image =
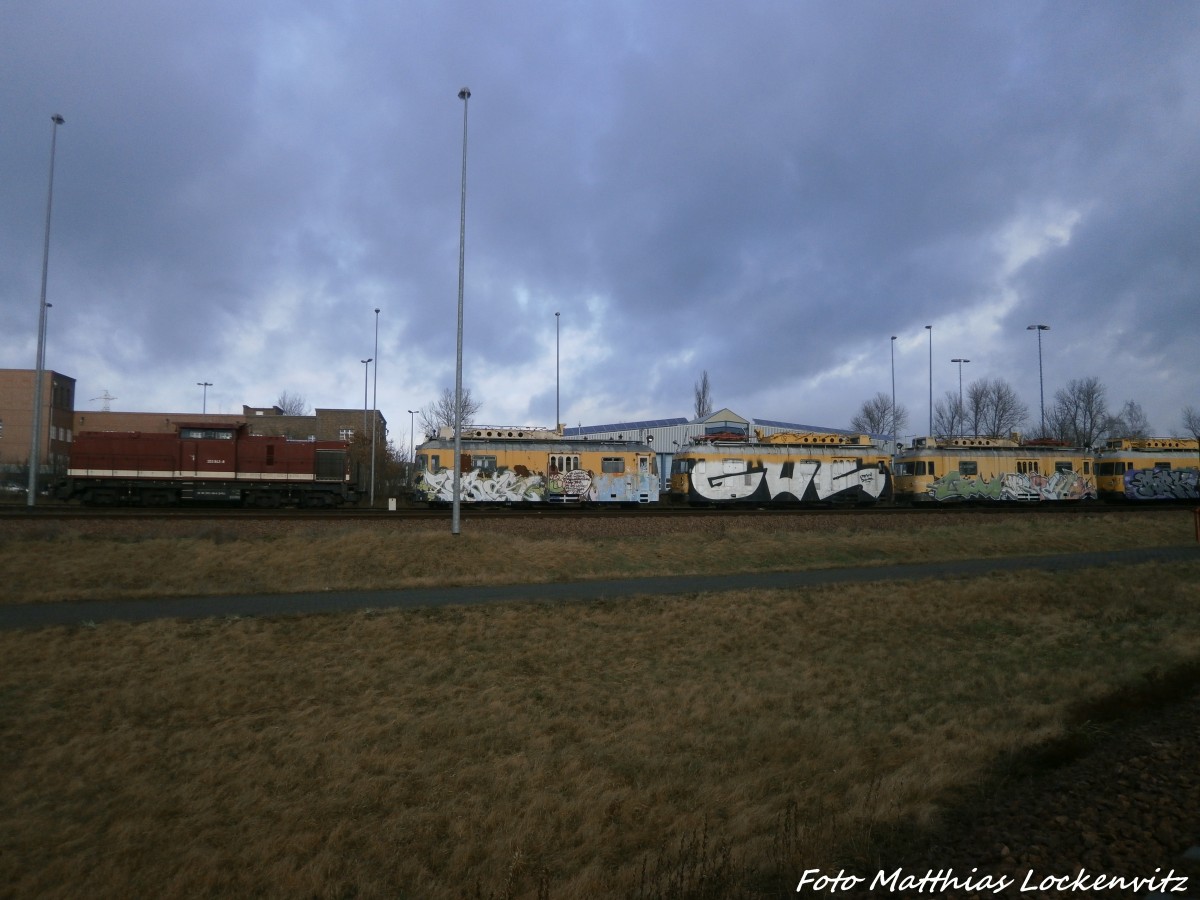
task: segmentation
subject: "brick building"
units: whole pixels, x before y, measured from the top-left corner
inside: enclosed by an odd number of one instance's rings
[[[0,369],[0,481],[24,483],[28,476],[28,467],[31,448],[36,369]],[[39,472],[46,475],[57,474],[65,471],[74,428],[73,419],[75,379],[47,369],[43,374]]]

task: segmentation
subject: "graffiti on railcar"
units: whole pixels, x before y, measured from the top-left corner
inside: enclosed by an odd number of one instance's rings
[[[959,472],[953,471],[931,483],[926,492],[936,500],[949,502],[981,500],[995,502],[1017,501],[1032,502],[1047,500],[1089,500],[1097,497],[1094,481],[1073,471],[1063,470],[1048,476],[1035,473],[1004,473],[992,479],[963,477]]]
[[[1150,469],[1131,470],[1124,473],[1125,491],[1126,497],[1136,500],[1196,499],[1198,495],[1198,470],[1176,470],[1156,468]]]
[[[459,484],[460,499],[472,502],[536,502],[544,499],[545,486],[543,478],[537,474],[521,475],[512,470],[492,472],[473,470],[461,473]],[[443,469],[437,472],[424,472],[419,490],[431,501],[453,502],[453,470]]]

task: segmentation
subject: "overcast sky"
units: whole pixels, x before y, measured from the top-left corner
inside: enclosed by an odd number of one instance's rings
[[[1200,4],[1101,2],[529,2],[2,0],[0,25],[0,368],[34,367],[53,113],[59,114],[48,281],[48,366],[78,380],[76,407],[145,411],[199,412],[207,380],[209,413],[271,404],[286,390],[315,406],[361,408],[378,315],[378,404],[400,444],[408,444],[409,414],[454,383],[464,105],[457,92],[469,85],[464,374],[487,424],[550,424],[555,420],[556,312],[560,312],[561,415],[568,425],[692,415],[694,384],[707,369],[715,403],[749,417],[844,427],[866,398],[891,390],[890,336],[895,335],[896,392],[918,433],[927,426],[931,324],[934,398],[958,387],[956,357],[968,358],[962,378],[1006,377],[1038,418],[1038,347],[1028,324],[1042,324],[1046,403],[1070,378],[1100,377],[1112,408],[1138,400],[1157,434],[1178,431],[1182,407],[1200,403]]]

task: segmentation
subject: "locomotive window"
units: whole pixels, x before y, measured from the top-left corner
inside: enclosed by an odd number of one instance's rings
[[[269,444],[266,448],[266,456],[265,465],[272,466],[275,462],[275,444]]]
[[[180,430],[180,438],[188,440],[233,440],[234,434],[233,430],[212,429],[186,428]]]
[[[602,457],[601,471],[604,473],[613,473],[617,474],[624,473],[625,469],[625,460],[621,457]]]
[[[960,475],[967,476],[978,476],[978,468],[977,461],[964,461],[966,460],[958,462],[958,471]]]

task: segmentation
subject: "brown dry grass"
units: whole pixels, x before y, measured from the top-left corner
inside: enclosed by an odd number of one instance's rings
[[[1004,753],[1063,732],[1073,704],[1139,681],[1152,672],[1200,660],[1200,564],[1173,564],[1070,574],[1024,573],[985,579],[562,605],[513,605],[262,620],[174,622],[0,633],[0,756],[6,773],[0,799],[0,880],[14,896],[338,896],[385,897],[677,895],[656,860],[731,893],[747,879],[788,888],[801,868],[828,866],[862,847],[875,827],[901,819],[932,819],[947,792],[976,780]],[[650,884],[639,889],[641,866],[649,862]]]
[[[706,574],[868,565],[1181,544],[1193,541],[1191,512],[1181,510],[1149,516],[1091,514],[1068,516],[871,516],[849,519],[817,515],[732,521],[714,517],[673,522],[554,518],[532,522],[469,520],[456,538],[445,527],[399,530],[373,523],[297,527],[278,531],[239,531],[237,524],[191,526],[191,531],[165,537],[153,530],[130,533],[78,533],[71,525],[43,526],[33,534],[19,533],[0,540],[0,602],[11,603],[336,590],[370,590],[487,583],[524,583],[671,574]]]

